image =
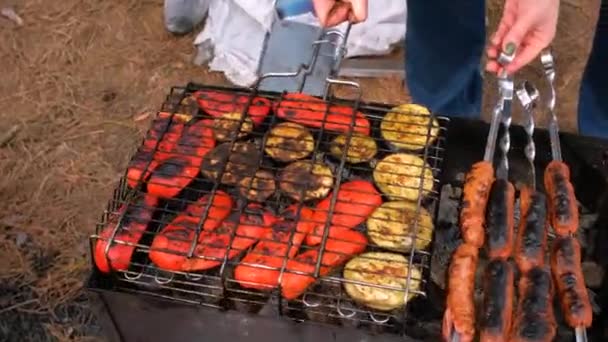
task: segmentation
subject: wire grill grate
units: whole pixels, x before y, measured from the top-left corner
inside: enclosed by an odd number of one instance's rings
[[[437,196],[436,184],[441,166],[446,118],[421,115],[429,124],[421,130],[426,137],[406,141],[424,141],[416,150],[399,148],[383,139],[381,124],[391,107],[334,99],[313,103],[324,110],[321,123],[302,122],[314,142],[305,156],[286,161],[271,157],[268,150],[272,129],[285,122],[294,122],[277,115],[287,94],[256,93],[248,90],[189,85],[173,88],[132,160],[91,240],[93,253],[98,269],[114,276],[116,287],[221,309],[236,309],[257,312],[265,306],[274,306],[278,312],[291,318],[387,329],[394,332],[404,332],[410,298],[424,298],[430,258],[430,249]],[[368,161],[351,163],[348,159],[355,120],[342,128],[331,120],[335,106],[342,111],[346,108],[363,115],[376,150]],[[255,118],[252,109],[258,96],[272,103],[270,113],[240,136],[232,133],[225,143],[206,138],[221,121],[213,117],[221,112],[246,111],[250,114],[236,116],[235,131],[246,127],[247,119]],[[232,98],[233,102],[221,103],[230,106],[211,113],[198,103],[193,107],[192,97],[202,92],[217,92]],[[303,160],[323,165],[322,170],[330,170],[329,184],[311,176],[316,171],[303,167],[296,168],[294,177],[284,177],[287,165]],[[255,186],[254,182],[243,182],[243,178],[255,176],[261,169],[269,176],[270,190],[262,197],[244,198]],[[395,167],[385,158],[397,155],[415,156],[425,163],[414,164],[401,160]],[[200,154],[213,155],[222,143],[234,152],[218,156],[212,166]],[[305,139],[301,137],[278,147],[292,155]],[[303,292],[285,296],[284,282],[296,285]],[[344,137],[341,153],[332,153],[331,149],[340,134]],[[359,267],[345,278],[345,267],[355,257]],[[389,308],[378,304],[378,296],[388,296]],[[304,198],[307,192],[316,192],[312,199],[302,202],[293,198]],[[347,238],[354,234],[365,237],[364,244]],[[355,255],[345,255],[337,246],[353,249]],[[313,108],[303,117],[305,121],[317,116]],[[375,233],[370,231],[372,212],[375,219]],[[234,157],[239,146],[245,146],[239,158]],[[400,257],[389,262],[381,259],[391,255]],[[193,135],[194,139],[183,139],[192,127]],[[402,231],[400,236],[392,236],[390,229]],[[386,189],[386,179],[396,182]],[[177,180],[176,173],[190,176]],[[315,237],[317,242],[311,246],[308,239]],[[372,255],[381,260],[364,259]],[[385,203],[398,203],[393,208]],[[352,234],[331,234],[347,231]]]

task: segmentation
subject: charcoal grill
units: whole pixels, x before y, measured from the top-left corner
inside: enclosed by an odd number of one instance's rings
[[[426,210],[434,217],[434,238],[429,247],[421,250],[414,247],[400,254],[408,259],[405,286],[365,285],[402,291],[408,305],[389,311],[378,311],[353,300],[345,291],[343,285],[353,281],[343,278],[343,264],[333,269],[331,273],[321,276],[321,258],[317,259],[308,275],[319,279],[295,300],[284,299],[280,285],[264,291],[244,287],[235,277],[235,269],[253,246],[231,257],[227,251],[220,258],[197,254],[197,238],[205,234],[204,226],[212,205],[205,204],[191,228],[192,235],[183,241],[189,245],[185,251],[161,250],[177,256],[216,261],[217,266],[202,271],[174,270],[158,267],[150,258],[153,240],[182,212],[201,197],[216,196],[223,190],[235,200],[228,219],[241,216],[246,210],[247,201],[238,193],[238,189],[219,182],[227,171],[224,162],[213,178],[198,172],[177,195],[158,202],[139,240],[123,239],[120,223],[138,220],[134,215],[150,208],[137,207],[135,200],[145,195],[151,184],[141,179],[129,182],[127,172],[120,181],[91,239],[92,254],[98,241],[105,241],[104,256],[108,262],[110,246],[131,246],[134,251],[127,265],[104,272],[94,265],[87,287],[96,295],[99,312],[112,339],[123,341],[212,340],[224,339],[262,341],[298,340],[305,341],[439,341],[444,301],[442,279],[451,252],[458,242],[456,214],[465,171],[482,156],[488,127],[482,122],[432,115],[423,135],[424,144],[407,152],[423,159],[420,176],[427,167],[434,175],[432,189],[426,189],[422,175],[419,186],[411,189],[417,194],[416,213]],[[604,229],[607,219],[608,142],[562,133],[563,159],[571,166],[574,185],[584,214],[591,218],[583,228],[586,260],[605,266],[606,262],[601,256],[608,246],[608,235]],[[324,99],[331,106],[346,106],[365,115],[371,126],[371,135],[378,143],[378,151],[371,163],[351,164],[345,161],[346,151],[340,159],[329,155],[328,146],[337,133],[327,128],[327,122],[316,128],[309,128],[314,137],[314,147],[307,159],[328,164],[333,172],[329,218],[336,214],[334,210],[339,200],[336,195],[341,185],[353,179],[372,181],[373,168],[381,158],[398,151],[380,137],[380,122],[393,106],[360,101],[360,87],[355,83],[329,77]],[[171,89],[156,119],[170,123],[178,121],[184,114],[209,119],[209,114],[184,101],[196,92],[210,90],[244,97],[243,113],[247,113],[258,96],[280,104],[286,93],[260,91],[257,87],[245,89],[191,84]],[[515,184],[527,177],[528,165],[523,152],[527,137],[522,128],[516,125],[512,131],[511,165],[510,176]],[[251,141],[263,155],[269,130],[281,121],[274,110],[245,138],[231,137],[227,143],[232,147],[239,140]],[[277,216],[295,202],[299,214],[304,206],[314,207],[320,200],[303,203],[292,200],[278,189],[263,205]],[[171,124],[153,126],[140,146],[156,151],[163,150],[163,138],[171,135]],[[550,159],[547,131],[537,130],[535,137],[537,148],[536,167],[542,171]],[[287,165],[265,156],[256,160],[255,169],[266,169],[276,175]],[[603,312],[596,317],[590,340],[599,341],[607,338],[600,328],[607,319]],[[332,96],[333,87],[351,87],[356,95],[352,100]],[[608,307],[608,285],[605,279],[602,287],[596,288],[598,305]],[[269,74],[264,77],[291,77],[311,71],[315,60],[298,72]],[[287,265],[294,257],[285,256],[278,270],[280,279],[291,271]],[[562,323],[559,335],[560,340],[569,340],[571,333]],[[412,238],[416,239],[421,224],[416,214],[413,224]],[[329,238],[326,223],[320,248],[323,254]],[[421,279],[413,279],[411,267],[421,270]],[[238,237],[236,230],[228,231],[230,243]],[[365,251],[384,250],[370,242]],[[244,127],[246,116],[241,116],[236,126]],[[353,229],[364,232],[366,226],[363,222]],[[155,160],[147,159],[145,166],[152,168]],[[311,248],[301,244],[299,254]],[[348,132],[352,132],[355,124],[352,119]],[[347,146],[353,134],[347,132]],[[317,44],[332,42],[321,39]],[[296,234],[292,228],[290,238]]]

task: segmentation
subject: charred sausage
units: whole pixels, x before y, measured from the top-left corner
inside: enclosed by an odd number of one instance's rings
[[[512,184],[506,180],[498,179],[493,184],[490,193],[486,219],[487,225],[487,244],[489,257],[492,259],[497,258],[507,258],[511,255],[513,247],[513,231],[514,219],[513,215],[514,205],[514,188]]]
[[[573,237],[560,237],[553,241],[553,249],[551,259],[551,268],[556,284],[557,292],[565,319],[569,326],[573,328],[582,327],[589,328],[592,323],[592,310],[581,267],[581,251],[579,242]]]
[[[448,271],[448,288],[446,304],[446,308],[443,319],[442,331],[445,341],[451,341],[452,333],[458,333],[461,342],[472,342],[475,335],[475,305],[474,301],[475,279],[478,257],[478,248],[474,245],[465,242],[457,248],[452,257]]]
[[[549,215],[551,224],[558,235],[565,236],[573,234],[577,231],[579,222],[579,215],[577,202],[573,186],[570,181],[570,172],[569,168],[565,163],[553,160],[549,163],[545,170],[544,177],[544,182],[547,193],[549,205]]]
[[[524,273],[519,281],[518,287],[519,297],[511,334],[510,341],[517,342],[552,342],[556,333],[556,322],[553,310],[553,300],[554,290],[553,281],[549,270],[543,267],[533,266]]]
[[[484,245],[484,229],[486,208],[491,187],[494,180],[494,169],[492,163],[483,161],[474,164],[469,172],[466,176],[463,194],[462,209],[460,215],[460,219],[461,231],[464,241],[473,245],[479,248]]]
[[[484,296],[480,328],[480,342],[507,341],[511,327],[512,317],[514,288],[513,284],[514,278],[514,271],[512,265],[507,261],[503,259],[495,259],[490,261],[486,267],[483,284]]]
[[[547,233],[546,235],[547,220],[546,197],[541,193],[524,187],[521,192],[520,200],[521,206],[521,217],[517,236],[516,240],[514,257],[520,271],[524,273],[533,267],[542,267],[544,264],[545,250],[547,242]]]

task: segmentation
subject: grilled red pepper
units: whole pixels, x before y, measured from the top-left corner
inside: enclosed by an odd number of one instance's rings
[[[193,93],[194,98],[196,98],[200,108],[213,117],[219,117],[226,113],[233,112],[243,113],[250,97],[249,95],[239,95],[227,92],[208,90],[203,90]],[[254,97],[248,109],[248,114],[256,126],[261,124],[269,113],[271,108],[271,103],[268,99],[260,97]]]
[[[367,244],[366,236],[357,231],[335,226],[329,227],[329,235],[321,261],[320,276],[324,276],[330,272],[332,268],[339,266],[347,261],[354,256],[364,251]],[[319,256],[319,250],[315,249],[306,251],[300,254],[294,259],[288,261],[286,270],[281,281],[282,296],[288,300],[295,299],[305,292],[308,287],[315,282],[314,273]]]
[[[212,120],[201,120],[191,124],[186,124],[182,134],[172,147],[170,143],[161,142],[158,153],[163,156],[162,160],[153,172],[147,184],[148,193],[165,198],[171,198],[175,196],[191,182],[198,174],[204,156],[215,147],[215,140],[213,136],[212,125]]]
[[[364,222],[375,209],[382,204],[382,197],[371,182],[359,180],[355,180],[349,182],[343,183],[338,190],[337,198],[331,218],[330,225],[351,229]],[[306,239],[307,244],[313,246],[321,243],[325,228],[328,219],[330,206],[333,194],[330,195],[317,204],[313,218],[316,226]]]
[[[184,127],[184,123],[188,119],[184,115],[161,112],[154,120],[151,128],[147,134],[142,145],[135,154],[127,167],[127,182],[130,187],[134,189],[140,179],[144,183],[150,175],[163,160],[170,156],[162,151],[169,151],[171,147],[176,143],[180,136]]]
[[[279,102],[274,104],[275,112],[279,118],[311,127],[318,128],[322,127],[326,130],[342,133],[348,133],[351,129],[351,125],[354,124],[353,131],[366,135],[370,135],[370,123],[363,113],[359,112],[353,113],[353,108],[348,106],[334,105],[329,105],[325,102],[319,99],[309,95],[298,93],[288,93]],[[354,121],[352,116],[355,115]]]
[[[100,233],[100,239],[96,240],[94,251],[94,261],[98,269],[104,273],[109,273],[111,269],[119,271],[127,270],[136,246],[127,245],[122,243],[136,244],[141,239],[151,220],[158,203],[158,198],[150,195],[145,195],[134,202],[121,207],[116,214],[112,215],[109,222]],[[116,234],[112,241],[106,258],[105,250],[115,228],[118,223],[120,224]],[[118,222],[122,215],[122,221]]]
[[[212,231],[218,228],[226,217],[230,214],[232,208],[233,202],[229,195],[221,191],[217,191],[214,196],[210,205],[209,202],[211,194],[204,196],[194,203],[188,206],[184,212],[179,214],[171,223],[164,227],[154,239],[149,254],[149,258],[153,262],[160,268],[168,270],[183,271],[184,264],[187,264],[187,254],[189,251],[196,234],[196,229],[199,225],[206,207],[209,205],[209,209],[207,216],[202,226],[203,232]]]
[[[249,252],[235,269],[235,278],[242,287],[263,290],[270,290],[278,286],[279,278],[283,264],[286,259],[294,256],[306,235],[313,227],[312,217],[314,213],[310,208],[301,207],[298,217],[298,209],[297,205],[292,205],[286,209],[279,220],[271,226],[273,228],[265,233],[261,241],[257,243],[253,250]],[[291,249],[289,246],[291,241]]]
[[[260,204],[250,204],[239,218],[238,222],[226,218],[216,230],[204,232],[200,235],[197,246],[195,249],[194,257],[185,261],[182,267],[184,271],[197,271],[209,269],[220,265],[228,252],[227,260],[230,260],[246,250],[259,240],[263,234],[270,230],[272,225],[276,220],[272,214],[263,210]],[[234,233],[234,238],[230,241]]]

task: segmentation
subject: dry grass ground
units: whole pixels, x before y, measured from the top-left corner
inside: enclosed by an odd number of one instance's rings
[[[99,333],[89,322],[91,317],[82,294],[82,284],[90,266],[87,257],[87,239],[113,188],[149,121],[136,119],[143,113],[156,110],[171,85],[183,84],[191,80],[209,84],[226,83],[222,76],[191,65],[193,35],[178,38],[168,35],[162,27],[162,0],[73,0],[51,1],[38,0],[0,1],[0,5],[13,4],[26,23],[21,27],[0,18],[0,133],[11,131],[11,139],[0,143],[0,301],[0,340],[81,340]],[[587,53],[598,6],[595,0],[564,0],[556,47],[561,76],[558,81],[561,102],[562,126],[574,131],[578,84]],[[363,87],[367,99],[394,103],[406,100],[407,96],[398,79],[363,81]],[[501,3],[494,0],[489,5],[490,27],[495,27]],[[538,77],[539,71],[531,69],[525,72],[530,78]],[[487,103],[492,102],[493,88],[490,84]]]

